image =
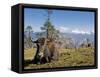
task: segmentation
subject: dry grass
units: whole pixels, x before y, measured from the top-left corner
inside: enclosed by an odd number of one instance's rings
[[[90,66],[94,64],[94,49],[92,48],[85,48],[73,49],[75,48],[71,49],[59,49],[60,53],[59,60],[57,61],[53,61],[49,63],[41,64],[32,64],[31,62],[29,64],[29,60],[30,61],[34,58],[35,53],[36,49],[33,48],[29,49],[25,49],[24,57],[25,55],[24,59],[25,63],[24,65],[24,69],[33,69],[48,68],[62,67],[66,67],[79,66],[85,66],[89,65],[87,66],[91,65]]]

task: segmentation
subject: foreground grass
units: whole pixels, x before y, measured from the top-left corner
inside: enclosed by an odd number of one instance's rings
[[[94,64],[94,49],[92,48],[85,48],[73,49],[75,48],[71,49],[59,49],[60,53],[59,60],[57,61],[53,61],[49,63],[41,64],[33,64],[30,62],[28,61],[31,61],[34,57],[36,49],[32,48],[30,49],[25,49],[24,58],[24,62],[25,60],[24,65],[24,69],[33,69],[48,68],[62,67],[66,67],[79,66],[90,66]]]

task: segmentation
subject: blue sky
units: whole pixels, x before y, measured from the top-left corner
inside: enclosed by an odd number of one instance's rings
[[[61,10],[52,10],[53,13],[51,15],[50,20],[55,27],[57,29],[61,32],[68,33],[66,32],[81,33],[86,33],[90,34],[92,31],[94,34],[94,12],[88,12],[84,11],[86,12],[81,11],[77,11]],[[25,8],[24,11],[24,23],[25,27],[29,25],[32,26],[34,32],[39,32],[41,31],[40,27],[42,27],[45,22],[47,18],[47,16],[46,18],[47,13],[45,9],[37,9],[29,8]]]

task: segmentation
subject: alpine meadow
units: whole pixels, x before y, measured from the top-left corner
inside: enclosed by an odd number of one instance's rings
[[[95,58],[94,59],[95,51],[95,41],[94,36],[95,38],[94,25],[94,12],[90,12],[66,10],[43,9],[25,8],[24,9],[24,69],[34,69],[53,68],[67,67],[82,66],[93,66]]]

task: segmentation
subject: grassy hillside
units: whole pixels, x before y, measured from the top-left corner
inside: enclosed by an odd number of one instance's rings
[[[82,66],[93,65],[94,63],[94,49],[92,48],[85,48],[73,49],[75,48],[71,49],[59,49],[60,54],[59,59],[58,61],[53,61],[49,63],[41,64],[32,64],[31,61],[34,57],[36,49],[34,48],[30,48],[32,49],[25,49],[24,54],[24,69],[33,69],[48,68],[61,67],[65,67],[78,66]]]

